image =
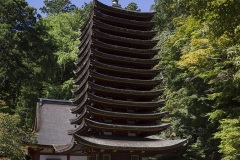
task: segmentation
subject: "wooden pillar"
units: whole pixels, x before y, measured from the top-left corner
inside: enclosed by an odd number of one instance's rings
[[[67,158],[67,160],[70,160],[70,155],[68,153]]]

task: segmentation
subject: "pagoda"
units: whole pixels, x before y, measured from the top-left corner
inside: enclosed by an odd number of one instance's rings
[[[148,157],[160,154],[172,152],[186,144],[186,140],[164,140],[152,135],[159,134],[168,128],[170,124],[166,123],[160,123],[166,112],[157,112],[164,104],[166,100],[159,100],[159,97],[164,91],[155,89],[163,80],[157,78],[162,69],[154,69],[154,67],[160,60],[153,57],[160,51],[154,48],[158,41],[153,39],[157,32],[152,30],[155,24],[152,20],[155,12],[139,12],[122,9],[116,0],[113,6],[108,6],[96,0],[94,0],[89,17],[81,29],[80,43],[78,55],[78,59],[74,64],[78,67],[74,72],[77,78],[73,81],[78,87],[71,91],[77,96],[71,102],[77,106],[70,111],[77,116],[75,119],[70,119],[70,123],[76,127],[67,133],[73,136],[71,144],[54,146],[57,152],[72,152],[88,154],[90,160],[144,160]]]

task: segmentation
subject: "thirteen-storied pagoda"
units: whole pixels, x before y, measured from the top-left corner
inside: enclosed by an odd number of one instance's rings
[[[78,106],[70,111],[78,117],[70,120],[71,124],[76,126],[76,129],[68,132],[73,136],[72,144],[54,147],[59,152],[81,152],[85,154],[89,154],[91,160],[140,160],[150,156],[173,151],[185,144],[187,140],[166,140],[150,137],[167,129],[170,124],[161,123],[160,120],[166,113],[157,111],[159,107],[164,106],[164,100],[158,100],[159,95],[161,95],[162,91],[153,89],[162,82],[155,77],[161,72],[161,69],[152,69],[160,60],[152,58],[159,52],[154,47],[158,42],[151,39],[156,35],[156,31],[152,31],[155,23],[151,21],[155,13],[150,12],[146,13],[126,10],[118,7],[117,0],[112,7],[107,6],[96,0],[94,0],[92,10],[88,19],[81,30],[82,33],[80,38],[81,42],[76,64],[77,68],[74,72],[77,77],[74,82],[78,87],[72,91],[77,96],[72,102]]]

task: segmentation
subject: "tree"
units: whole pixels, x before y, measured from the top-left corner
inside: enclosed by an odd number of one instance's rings
[[[50,53],[55,48],[51,38],[47,32],[46,28],[39,18],[34,8],[28,6],[27,2],[23,0],[5,0],[0,2],[0,18],[1,22],[0,26],[1,30],[0,45],[1,48],[0,53],[0,91],[1,111],[12,113],[17,112],[21,115],[22,123],[30,127],[33,123],[35,105],[38,97],[42,95],[43,86],[42,81],[48,81],[48,79],[45,75],[51,75],[51,70],[48,69],[54,66],[54,58]]]
[[[32,131],[27,131],[20,127],[21,120],[20,116],[16,115],[12,115],[1,113],[0,114],[0,155],[6,158],[12,159],[15,160],[24,160],[25,158],[26,151],[27,147],[24,147],[24,143],[34,143],[35,141],[35,135]]]
[[[45,83],[43,93],[46,98],[63,99],[68,99],[72,98],[71,90],[73,87],[72,78],[74,77],[73,70],[75,70],[74,63],[78,57],[76,55],[78,51],[78,47],[79,42],[78,38],[80,34],[79,29],[84,22],[90,10],[91,4],[85,4],[81,9],[77,9],[72,12],[60,13],[57,15],[52,15],[47,17],[43,20],[46,25],[49,29],[48,33],[54,38],[55,44],[57,44],[57,49],[52,53],[57,60],[57,65],[55,69],[53,74],[54,78],[51,83]]]
[[[54,14],[52,15],[58,15],[59,13],[66,12],[72,12],[77,8],[76,6],[72,4],[70,0],[44,0],[44,2],[45,6],[39,9],[42,11],[42,12],[48,15]]]
[[[180,137],[184,137],[189,139],[189,146],[187,150],[183,155],[190,159],[209,159],[213,160],[224,159],[239,159],[239,133],[239,93],[239,36],[239,32],[240,18],[237,10],[240,6],[240,1],[234,1],[223,0],[198,1],[192,0],[188,1],[184,0],[174,0],[170,1],[164,0],[157,0],[154,7],[157,11],[156,20],[158,25],[160,42],[158,46],[162,48],[158,56],[163,59],[158,65],[167,69],[164,73],[164,84],[167,88],[165,95],[168,100],[165,109],[171,113],[172,128],[169,133],[173,132]],[[235,137],[234,141],[230,141],[233,137]],[[176,12],[173,14],[169,13]]]
[[[128,5],[125,9],[132,10],[132,11],[136,11],[140,12],[142,10],[140,9],[139,9],[137,4],[134,2],[132,2],[129,4]]]

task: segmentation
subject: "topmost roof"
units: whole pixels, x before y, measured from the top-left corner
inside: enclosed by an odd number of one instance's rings
[[[130,10],[118,7],[114,7],[106,5],[102,3],[97,0],[94,0],[94,6],[101,9],[107,11],[105,12],[109,12],[113,14],[117,14],[125,16],[128,16],[130,19],[131,17],[142,18],[144,20],[152,19],[155,14],[155,12],[142,12]]]

